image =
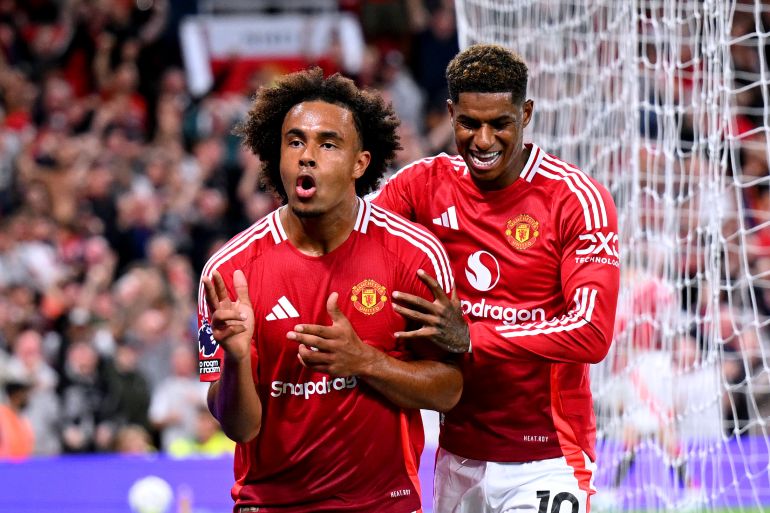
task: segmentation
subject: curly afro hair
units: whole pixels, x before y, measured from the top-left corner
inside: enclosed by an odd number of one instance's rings
[[[511,92],[513,103],[520,104],[525,101],[528,77],[528,68],[522,57],[515,53],[499,45],[479,44],[469,47],[455,56],[447,66],[446,75],[450,98],[455,104],[459,99],[459,94],[463,92],[490,93]]]
[[[396,130],[400,123],[393,110],[391,105],[386,105],[380,95],[357,88],[353,81],[338,74],[324,78],[321,68],[316,67],[283,76],[270,86],[263,86],[258,90],[246,120],[236,128],[235,133],[243,137],[243,143],[262,160],[262,183],[277,193],[285,204],[287,196],[280,177],[280,160],[283,122],[287,113],[297,104],[312,101],[323,101],[343,107],[352,113],[363,150],[371,152],[371,161],[364,174],[356,180],[356,192],[360,197],[374,190],[395,157],[396,152],[401,148]]]

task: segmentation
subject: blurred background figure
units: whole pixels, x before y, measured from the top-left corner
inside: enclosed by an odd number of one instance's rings
[[[199,382],[197,368],[197,357],[188,346],[177,346],[173,351],[171,357],[171,375],[159,382],[152,395],[149,413],[149,417],[155,429],[161,432],[161,449],[167,453],[177,440],[194,440],[198,431],[199,413],[200,407],[206,407],[206,396],[209,385]]]
[[[171,443],[168,449],[169,454],[174,457],[183,458],[192,456],[209,457],[215,457],[233,453],[236,444],[223,433],[218,422],[211,414],[206,406],[198,406],[195,432],[193,437],[178,438]]]
[[[6,369],[0,379],[3,384],[3,389],[6,399],[4,403],[0,403],[0,460],[11,460],[16,461],[26,459],[33,454],[35,442],[35,434],[31,423],[24,412],[29,402],[30,395],[33,385],[31,378],[22,372]]]

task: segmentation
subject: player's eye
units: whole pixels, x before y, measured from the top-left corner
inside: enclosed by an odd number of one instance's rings
[[[320,145],[320,147],[326,149],[332,149],[336,147],[333,143],[329,142],[325,142]]]
[[[288,141],[287,145],[294,148],[301,147],[302,143],[301,141],[297,139],[293,139]]]

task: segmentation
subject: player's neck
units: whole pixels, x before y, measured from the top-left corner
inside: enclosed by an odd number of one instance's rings
[[[332,209],[325,213],[310,217],[299,216],[289,208],[283,209],[281,213],[281,221],[291,244],[302,253],[311,256],[320,256],[330,253],[343,244],[348,238],[354,227],[359,206],[359,201],[355,195],[351,198],[347,198]]]

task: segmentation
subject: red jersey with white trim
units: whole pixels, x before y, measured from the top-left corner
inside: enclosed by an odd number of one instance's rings
[[[219,270],[233,298],[232,275],[239,268],[245,273],[257,324],[251,352],[254,379],[262,405],[262,429],[252,442],[237,444],[235,459],[235,484],[231,492],[237,506],[258,506],[261,512],[411,512],[421,508],[417,469],[423,445],[423,433],[419,410],[400,409],[358,377],[336,378],[307,369],[297,360],[298,344],[285,336],[297,323],[331,325],[325,302],[332,292],[339,292],[339,306],[361,339],[392,356],[404,360],[444,357],[440,351],[427,355],[393,337],[394,332],[405,329],[405,321],[391,307],[391,292],[403,289],[432,301],[433,296],[415,273],[421,268],[434,275],[446,292],[452,289],[453,279],[446,253],[432,233],[386,210],[359,199],[358,217],[349,238],[331,253],[318,257],[304,255],[288,241],[277,209],[226,244],[209,261],[202,272],[206,277]],[[212,381],[218,379],[225,351],[211,338],[210,317],[201,286],[199,294],[199,345],[201,380]]]
[[[416,162],[398,171],[370,200],[429,228],[442,241],[453,264],[463,311],[471,322],[471,351],[463,360],[464,387],[460,403],[444,417],[439,444],[458,456],[487,461],[522,462],[572,455],[582,450],[595,460],[595,420],[589,384],[589,364],[602,360],[608,351],[612,338],[619,283],[619,263],[616,208],[607,190],[578,169],[528,143],[529,159],[517,181],[501,191],[483,191],[476,187],[462,157],[443,154]]]

